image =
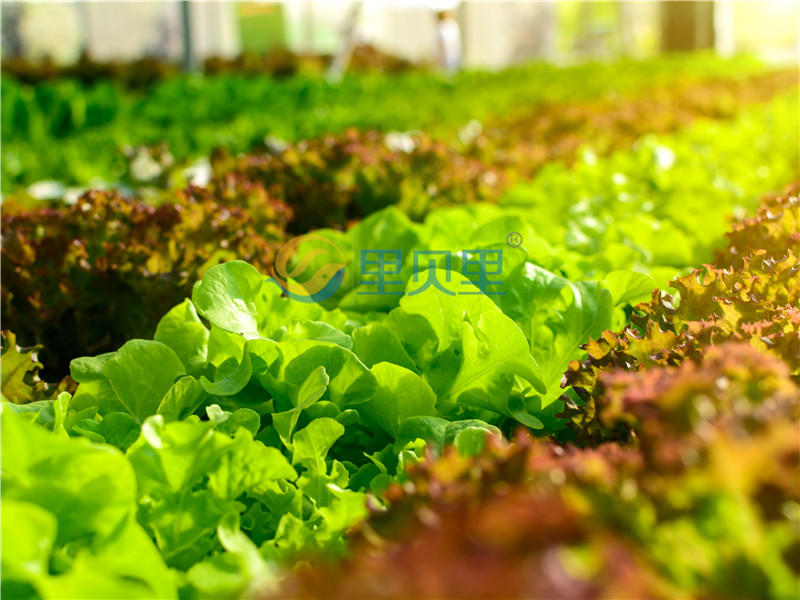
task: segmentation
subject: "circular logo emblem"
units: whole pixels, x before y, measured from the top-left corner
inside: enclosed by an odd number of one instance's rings
[[[271,271],[272,279],[283,291],[286,295],[294,300],[308,303],[321,302],[332,296],[342,284],[345,273],[345,263],[343,253],[334,243],[319,235],[310,234],[296,237],[281,247],[276,256],[275,262]],[[292,264],[292,257],[296,257],[296,261]]]
[[[506,239],[507,245],[511,247],[511,248],[515,248],[519,247],[522,243],[522,237],[520,233],[516,232],[512,232],[508,234]]]

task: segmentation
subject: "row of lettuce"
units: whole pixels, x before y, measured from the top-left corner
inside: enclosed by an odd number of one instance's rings
[[[466,72],[449,79],[430,72],[412,72],[400,75],[351,74],[335,84],[317,76],[299,76],[280,81],[229,74],[206,76],[181,76],[160,82],[145,93],[127,92],[111,80],[86,87],[67,78],[30,86],[8,76],[3,76],[2,111],[2,181],[4,194],[42,180],[56,180],[68,185],[86,186],[101,181],[116,181],[131,174],[122,147],[155,144],[169,139],[171,152],[180,164],[209,154],[219,146],[241,153],[263,144],[265,137],[292,142],[341,132],[350,127],[388,131],[424,130],[438,139],[456,143],[471,132],[468,123],[489,125],[496,120],[529,112],[531,107],[587,101],[607,96],[617,99],[660,86],[664,88],[681,87],[691,81],[738,80],[763,72],[763,67],[748,59],[720,60],[709,56],[559,68],[541,64],[496,73]],[[715,110],[726,110],[725,105],[735,104],[734,96],[727,93]],[[771,88],[776,82],[764,81],[760,87]]]
[[[64,65],[55,63],[48,57],[35,61],[24,57],[5,57],[1,65],[3,73],[26,84],[34,85],[61,80],[74,80],[87,87],[101,83],[114,82],[129,91],[145,91],[161,81],[178,77],[182,73],[181,65],[158,57],[146,57],[131,61],[97,60],[83,52],[74,63]],[[253,76],[267,76],[282,78],[303,74],[321,75],[330,70],[334,56],[322,54],[298,54],[285,49],[276,49],[265,53],[244,52],[234,57],[207,57],[198,70],[206,74],[232,73]],[[415,63],[387,53],[367,44],[357,44],[353,50],[346,67],[348,71],[393,73],[432,68],[431,64]]]
[[[571,363],[563,381],[580,397],[563,411],[575,443],[566,445],[536,439],[522,431],[510,443],[495,437],[474,456],[454,448],[411,465],[401,480],[383,492],[389,510],[375,508],[351,535],[351,554],[347,559],[299,571],[276,592],[265,586],[263,595],[299,597],[467,597],[616,598],[621,597],[792,598],[800,585],[800,406],[800,183],[783,195],[766,197],[755,216],[736,224],[714,262],[672,282],[676,295],[654,292],[651,301],[636,306],[634,324],[616,332],[607,331],[584,346],[588,358]]]
[[[641,137],[634,146],[606,157],[592,149],[593,138],[568,161],[553,161],[528,182],[507,169],[487,166],[480,158],[452,150],[426,136],[354,132],[299,143],[278,154],[264,152],[240,157],[218,152],[207,184],[182,190],[139,188],[139,197],[130,199],[117,192],[92,191],[70,205],[28,209],[25,199],[7,198],[3,205],[2,311],[22,345],[42,344],[50,379],[65,375],[71,358],[118,349],[128,338],[151,337],[162,314],[191,294],[191,286],[213,265],[238,257],[266,273],[278,249],[295,234],[321,227],[338,227],[390,207],[345,233],[333,229],[322,234],[347,254],[347,280],[335,298],[351,309],[390,309],[396,296],[368,297],[353,290],[361,273],[360,250],[386,248],[402,251],[405,278],[413,267],[414,250],[462,250],[503,244],[510,232],[517,232],[538,265],[569,280],[602,279],[613,270],[638,269],[652,274],[659,286],[678,271],[710,260],[709,249],[724,233],[729,214],[752,209],[762,190],[773,189],[796,177],[796,94],[789,93],[731,119],[702,120],[681,133]],[[513,277],[523,251],[507,248],[503,276]],[[538,163],[537,153],[522,153],[530,159],[510,161],[521,172]],[[641,132],[649,129],[645,118],[636,121]],[[552,148],[557,139],[551,136],[540,147]],[[694,210],[684,210],[690,198]]]
[[[402,204],[382,209],[345,231],[323,228],[304,240],[307,253],[335,246],[346,269],[339,290],[320,304],[289,299],[266,273],[271,259],[232,260],[253,242],[238,230],[221,254],[203,254],[186,231],[158,252],[159,227],[229,227],[228,218],[258,218],[258,214],[230,204],[217,223],[204,219],[197,198],[152,209],[98,193],[67,209],[49,210],[53,228],[45,234],[34,225],[16,238],[24,261],[8,272],[38,291],[45,283],[35,270],[54,260],[63,285],[84,297],[87,324],[110,295],[88,283],[91,277],[123,278],[130,295],[114,297],[121,308],[167,302],[153,335],[71,361],[74,394],[36,382],[37,357],[5,336],[2,430],[3,460],[3,593],[15,597],[251,597],[255,595],[438,596],[485,591],[486,595],[612,596],[616,593],[718,595],[738,591],[782,598],[796,581],[792,560],[798,496],[790,483],[796,470],[797,276],[798,217],[796,195],[770,201],[754,220],[738,225],[713,267],[671,283],[675,296],[650,294],[676,274],[711,260],[732,215],[754,209],[758,194],[798,177],[796,97],[746,111],[731,121],[701,121],[678,135],[640,140],[633,149],[601,159],[586,151],[572,169],[554,163],[497,203],[430,209],[420,224],[409,219]],[[53,237],[94,222],[95,231],[115,231],[108,219],[115,209],[133,211],[119,222],[135,231],[135,247],[96,237],[91,244],[54,244]],[[301,573],[282,584],[286,567],[341,556],[351,528],[358,526],[349,562]],[[172,277],[186,287],[169,302],[139,286]],[[487,433],[510,437],[518,426],[554,441],[489,442]],[[297,284],[333,263],[330,255],[305,262]],[[103,262],[114,248],[131,249],[125,268]],[[383,252],[384,271],[377,277],[371,252]],[[39,295],[41,311],[52,306]]]

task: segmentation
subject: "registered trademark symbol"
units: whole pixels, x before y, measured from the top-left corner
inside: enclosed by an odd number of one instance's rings
[[[512,232],[507,235],[506,241],[509,247],[515,248],[519,247],[522,243],[522,237],[520,233],[516,232]]]

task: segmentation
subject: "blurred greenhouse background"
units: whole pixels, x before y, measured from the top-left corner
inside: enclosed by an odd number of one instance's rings
[[[306,2],[2,2],[2,47],[4,60],[18,57],[69,65],[84,54],[99,62],[155,57],[183,62],[189,67],[199,67],[209,57],[232,58],[243,53],[261,54],[283,49],[298,54],[345,55],[352,44],[365,44],[408,61],[435,63],[441,61],[439,15],[446,11],[459,26],[464,67],[497,69],[520,62],[540,60],[568,63],[587,57],[606,58],[625,56],[641,58],[672,50],[714,49],[719,54],[751,53],[768,62],[785,63],[797,60],[800,3],[793,0],[654,2],[426,2],[418,0],[357,2],[335,0]]]

